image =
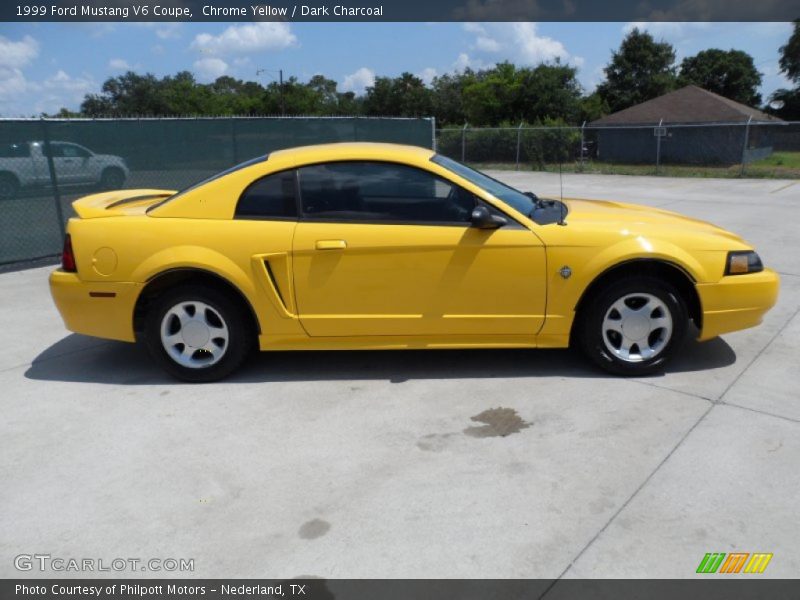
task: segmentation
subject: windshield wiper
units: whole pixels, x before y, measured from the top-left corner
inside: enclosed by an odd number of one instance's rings
[[[551,200],[544,200],[538,197],[535,193],[529,191],[527,192],[523,192],[523,194],[531,199],[534,203],[534,208],[528,216],[530,219],[536,210],[541,210],[555,205],[555,201]]]

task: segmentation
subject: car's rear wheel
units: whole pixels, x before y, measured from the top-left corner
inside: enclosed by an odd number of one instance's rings
[[[124,186],[125,180],[125,174],[120,168],[109,167],[102,172],[100,184],[101,188],[105,190],[115,190],[120,189]]]
[[[585,304],[584,312],[580,316],[579,342],[587,356],[606,371],[628,376],[645,375],[661,370],[684,341],[687,329],[688,319],[686,304],[677,290],[669,283],[650,277],[615,280],[601,289]]]
[[[253,332],[248,330],[248,324],[238,303],[227,294],[214,289],[198,285],[182,287],[164,294],[156,300],[146,315],[145,328],[145,341],[152,356],[167,372],[180,379],[191,382],[209,382],[224,378],[240,366],[250,351],[253,341]]]
[[[15,176],[7,173],[0,174],[0,200],[12,199],[18,194],[20,185]]]

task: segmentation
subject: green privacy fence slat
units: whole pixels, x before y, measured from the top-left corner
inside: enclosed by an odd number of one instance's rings
[[[347,117],[317,118],[236,117],[230,118],[51,120],[0,120],[0,265],[30,260],[58,254],[61,250],[63,225],[59,216],[59,205],[65,219],[72,216],[71,201],[106,187],[118,187],[118,181],[111,176],[116,168],[118,177],[126,168],[123,187],[180,189],[247,159],[284,148],[337,141],[363,141],[386,142],[432,147],[434,126],[432,118],[408,119]],[[45,140],[49,142],[54,171],[49,170]]]

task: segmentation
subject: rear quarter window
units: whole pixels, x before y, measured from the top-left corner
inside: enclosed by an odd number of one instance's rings
[[[0,158],[22,158],[30,156],[30,149],[28,144],[20,143],[14,143],[10,144],[0,144]]]
[[[292,219],[297,217],[296,181],[296,172],[292,170],[266,176],[257,180],[248,186],[242,194],[237,204],[235,218],[242,219]]]

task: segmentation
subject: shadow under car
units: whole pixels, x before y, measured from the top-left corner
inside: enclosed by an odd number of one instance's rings
[[[226,379],[223,383],[286,382],[360,380],[386,380],[398,383],[410,380],[439,379],[508,378],[555,376],[589,378],[610,378],[614,377],[597,368],[576,351],[560,349],[510,349],[438,350],[369,351],[284,351],[255,353],[238,372]],[[181,383],[161,371],[151,360],[143,345],[106,341],[71,333],[39,354],[24,374],[29,379],[51,381],[139,385]],[[700,371],[728,366],[736,361],[736,353],[721,337],[705,342],[687,341],[665,369],[665,373]],[[658,373],[649,378],[664,376]]]

